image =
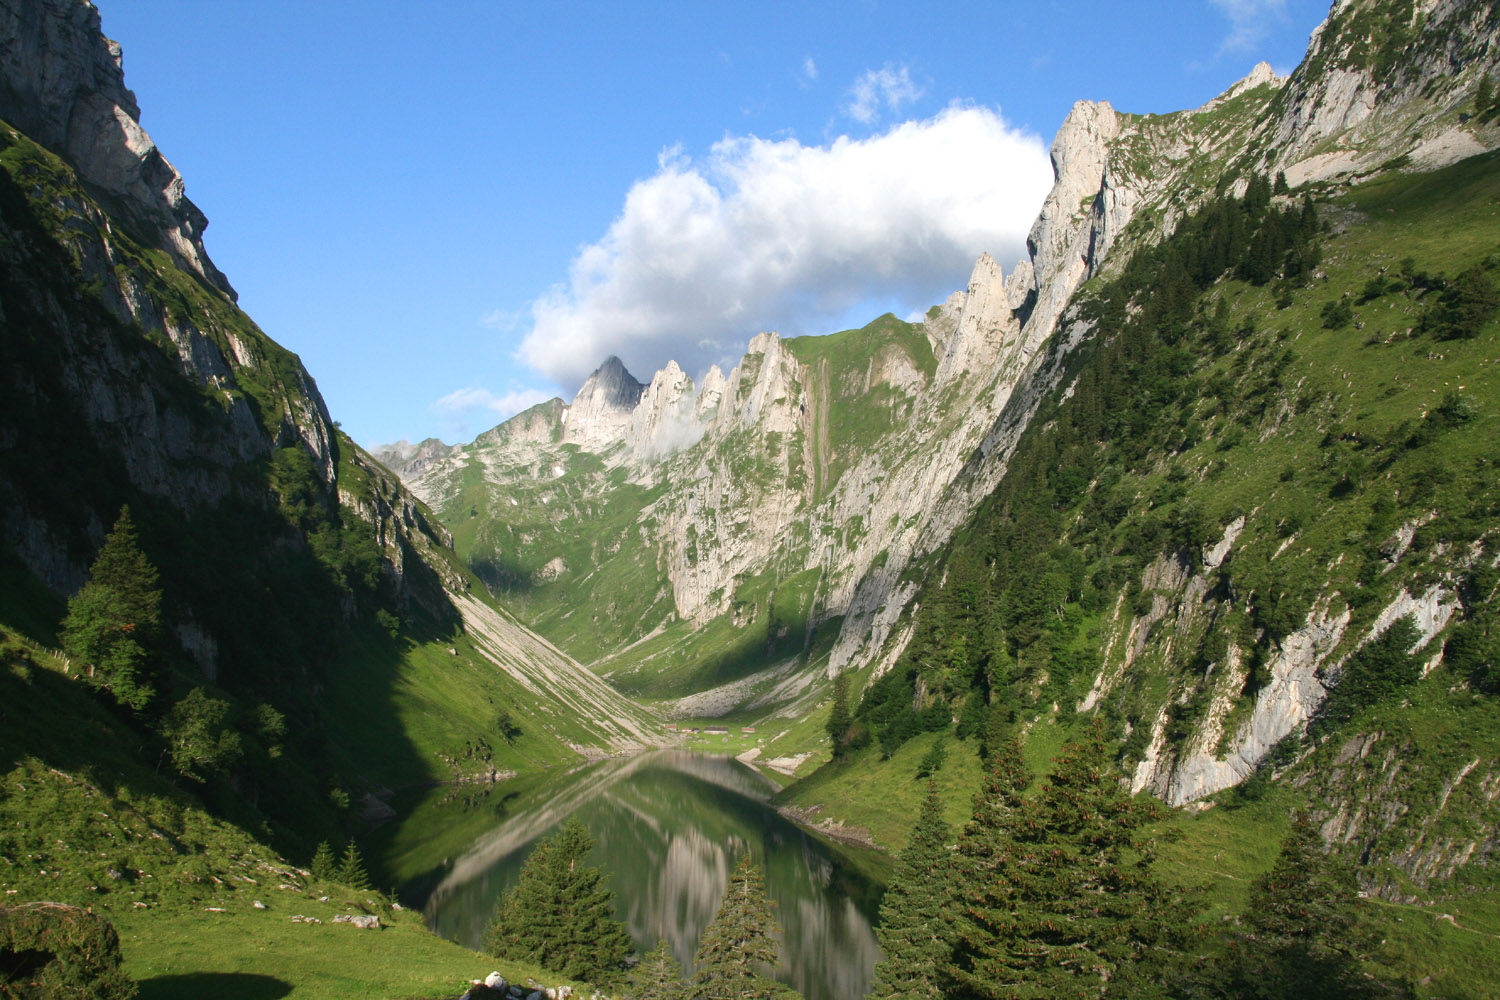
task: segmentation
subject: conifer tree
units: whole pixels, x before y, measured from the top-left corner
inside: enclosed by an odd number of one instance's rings
[[[848,706],[848,676],[841,673],[834,678],[832,698],[833,702],[826,725],[826,730],[832,745],[832,751],[835,757],[842,756],[846,748],[846,737],[853,721]]]
[[[1066,748],[1042,793],[1033,800],[1022,798],[1026,772],[1014,742],[998,756],[960,844],[960,884],[955,956],[950,968],[959,996],[988,998],[1132,996],[1158,982],[1182,952],[1190,924],[1182,905],[1154,874],[1152,850],[1141,829],[1155,811],[1132,800],[1120,787],[1103,739],[1102,727],[1095,723],[1082,741]]]
[[[944,819],[935,783],[929,782],[925,799],[907,845],[900,856],[893,878],[882,900],[877,934],[884,958],[874,968],[873,1000],[940,1000],[944,995],[940,972],[951,951],[946,926],[953,863],[947,846],[951,832]]]
[[[309,871],[314,878],[331,881],[336,880],[337,864],[330,845],[327,840],[320,842],[309,864]]]
[[[614,919],[614,893],[604,886],[604,870],[583,864],[593,842],[580,820],[573,816],[553,837],[543,840],[526,860],[516,885],[502,897],[485,935],[486,948],[497,957],[529,961],[571,978],[605,982],[615,977],[631,945],[624,926]]]
[[[372,887],[362,857],[355,842],[352,838],[348,842],[346,849],[334,876],[334,881],[354,890],[367,891]]]
[[[633,1000],[684,1000],[687,994],[687,987],[682,975],[681,967],[673,955],[667,940],[659,940],[657,947],[642,958],[631,975],[632,988],[628,995]]]
[[[1007,969],[1002,973],[996,953],[1017,930],[1010,910],[1032,879],[1021,838],[1031,825],[1032,807],[1023,796],[1030,779],[1015,738],[993,741],[989,753],[989,769],[973,806],[972,817],[960,837],[954,875],[953,956],[944,969],[944,979],[953,981],[960,996],[1004,997],[1019,978]]]
[[[142,552],[128,507],[124,507],[90,569],[90,580],[69,602],[60,637],[64,651],[85,670],[92,683],[108,691],[119,704],[138,710],[144,708],[154,695],[150,659],[160,639],[162,594],[158,587],[158,572]]]
[[[1495,96],[1493,84],[1488,74],[1484,72],[1480,78],[1474,98],[1474,108],[1476,114],[1483,115],[1491,111]]]
[[[1179,992],[1191,997],[1261,1000],[1294,996],[1318,1000],[1371,1000],[1402,995],[1392,985],[1361,973],[1359,951],[1368,943],[1357,929],[1355,910],[1357,895],[1352,869],[1338,858],[1326,855],[1316,828],[1303,816],[1298,816],[1283,843],[1273,869],[1254,882],[1240,932],[1232,941],[1224,959]]]
[[[717,913],[703,933],[696,955],[692,994],[699,1000],[744,1000],[769,996],[778,991],[775,984],[766,981],[758,971],[777,963],[779,954],[776,936],[780,932],[774,920],[771,901],[764,894],[762,873],[752,862],[748,850],[741,854]]]

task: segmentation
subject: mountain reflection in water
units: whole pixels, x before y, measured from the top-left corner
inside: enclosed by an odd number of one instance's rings
[[[783,963],[775,975],[811,1000],[854,1000],[866,994],[879,950],[872,927],[881,888],[862,876],[839,852],[783,819],[768,803],[776,785],[735,760],[669,751],[657,751],[579,768],[505,806],[504,818],[450,862],[427,898],[423,911],[435,932],[477,949],[499,896],[512,884],[536,841],[557,829],[568,816],[576,814],[596,839],[590,862],[604,866],[617,901],[617,916],[625,922],[639,952],[644,953],[665,938],[688,972],[702,930],[713,916],[738,853],[747,847],[766,875],[766,887],[783,931]]]

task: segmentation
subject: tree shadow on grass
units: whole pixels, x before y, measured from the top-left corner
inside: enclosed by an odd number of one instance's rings
[[[200,972],[174,975],[157,976],[139,981],[139,1000],[197,1000],[206,997],[233,997],[237,1000],[279,1000],[291,993],[293,985],[275,977],[261,974]]]

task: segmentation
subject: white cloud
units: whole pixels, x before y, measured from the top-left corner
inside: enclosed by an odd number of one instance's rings
[[[657,173],[630,188],[621,214],[600,240],[583,248],[571,264],[568,280],[532,303],[532,327],[518,351],[523,360],[562,385],[578,385],[607,355],[616,354],[642,380],[673,359],[693,374],[713,363],[733,362],[755,332],[825,333],[844,312],[872,300],[897,304],[900,313],[927,306],[962,286],[978,253],[988,251],[1004,262],[1021,258],[1027,231],[1052,181],[1047,151],[1040,137],[1012,128],[991,108],[953,106],[927,121],[909,121],[866,139],[839,138],[825,146],[804,146],[795,139],[725,138],[698,163],[675,147],[662,152]]]
[[[1243,53],[1251,50],[1263,40],[1271,30],[1273,21],[1286,19],[1286,0],[1209,0],[1230,20],[1231,30],[1221,44],[1220,53]]]
[[[515,328],[526,318],[525,310],[506,310],[497,308],[490,311],[479,318],[480,325],[497,330],[510,330]]]
[[[844,113],[861,124],[870,125],[880,116],[883,109],[894,114],[899,112],[902,106],[914,102],[924,92],[913,83],[907,67],[888,64],[879,70],[868,70],[857,79],[849,91],[850,100],[843,108]]]
[[[818,68],[813,58],[809,55],[804,59],[801,70],[803,78],[808,82],[815,81],[818,76]]]
[[[460,440],[468,440],[471,436],[471,421],[477,421],[482,424],[478,429],[483,431],[536,404],[551,398],[551,394],[532,388],[517,388],[499,395],[483,387],[467,387],[447,394],[431,404],[430,409],[443,420],[445,434]]]

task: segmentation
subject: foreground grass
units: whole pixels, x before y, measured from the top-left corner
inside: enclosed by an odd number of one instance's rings
[[[295,1000],[333,1000],[350,997],[417,998],[456,997],[471,981],[498,967],[495,960],[434,936],[412,912],[381,916],[392,925],[375,932],[330,922],[343,909],[300,899],[292,909],[278,902],[266,910],[242,909],[225,914],[181,909],[108,913],[120,934],[127,973],[139,982],[141,1000],[166,1000],[213,995],[255,998],[289,997]],[[291,911],[317,917],[323,924],[292,923]],[[510,968],[507,977],[541,976],[540,970]]]

